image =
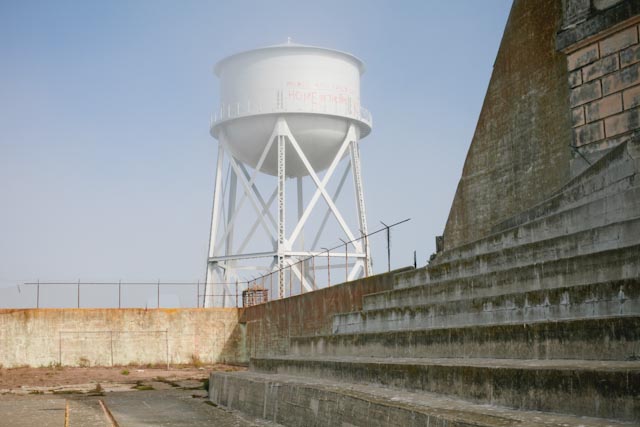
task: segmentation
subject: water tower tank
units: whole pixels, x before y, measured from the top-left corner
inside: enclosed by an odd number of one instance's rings
[[[222,60],[215,67],[215,72],[221,81],[220,105],[213,117],[211,134],[218,139],[223,130],[231,152],[239,160],[255,168],[273,131],[278,117],[284,117],[292,133],[316,172],[326,169],[334,158],[351,124],[355,124],[358,140],[371,132],[371,116],[360,104],[360,77],[364,70],[362,61],[350,54],[331,49],[288,43],[253,50],[233,55]],[[295,177],[304,176],[309,173],[291,147],[286,147],[286,176]],[[276,149],[273,145],[259,171],[277,176]]]
[[[359,140],[371,132],[371,116],[360,106],[360,78],[365,69],[362,61],[350,54],[330,49],[289,43],[247,51],[230,56],[217,63],[215,72],[220,81],[220,105],[212,117],[211,134],[219,141],[213,200],[205,290],[205,306],[226,306],[236,304],[239,291],[250,290],[247,274],[257,280],[269,299],[309,291],[331,284],[331,265],[339,265],[346,281],[369,275],[371,267],[366,218],[359,148]],[[350,176],[354,185],[355,206],[344,209],[336,204],[346,179]],[[346,243],[341,251],[324,250],[322,241],[334,241],[339,238]],[[263,189],[270,188],[274,180],[276,185],[271,193],[263,193]],[[314,257],[322,257],[316,269]],[[295,185],[296,191],[285,191]],[[254,168],[250,174],[245,166]],[[321,180],[317,174],[324,170]],[[326,266],[326,277],[321,276]]]

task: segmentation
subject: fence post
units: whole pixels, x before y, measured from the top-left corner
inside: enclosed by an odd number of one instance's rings
[[[168,329],[166,329],[165,332],[166,350],[167,369],[168,371],[170,366],[169,351],[169,346],[168,333]]]
[[[348,243],[341,239],[340,240],[344,243],[345,247],[345,283],[348,282]]]
[[[37,285],[37,297],[36,308],[39,308],[39,303],[40,287],[40,282],[38,278]]]
[[[368,235],[366,234],[360,229],[361,239],[363,240],[365,257],[365,277],[369,277],[369,261],[370,261],[368,257],[369,255],[368,240]]]
[[[238,301],[239,303],[238,286],[238,279],[236,279],[235,284],[235,296],[236,308],[239,308]]]
[[[80,308],[80,279],[78,279],[77,286],[77,308]]]
[[[327,263],[328,281],[328,287],[332,286],[331,285],[330,266],[330,251],[331,250],[327,249]]]
[[[389,273],[391,269],[390,266],[390,258],[391,254],[390,249],[390,227],[386,224],[384,222],[380,221],[386,229],[387,242],[387,246],[388,266],[388,271]]]
[[[196,298],[197,308],[199,308],[199,287],[200,283],[198,282],[200,282],[198,279],[197,283]]]
[[[111,364],[112,368],[114,366],[113,351],[113,332],[114,331],[110,330],[110,346],[111,360]]]
[[[315,260],[315,255],[311,257],[312,261],[312,265],[313,277],[312,288],[314,291],[317,287],[316,284],[316,279]]]
[[[118,307],[120,310],[121,306],[121,280],[119,280],[118,287]]]
[[[158,278],[157,287],[157,307],[159,310],[160,306],[160,281]]]

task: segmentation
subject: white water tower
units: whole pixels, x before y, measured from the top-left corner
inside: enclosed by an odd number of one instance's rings
[[[285,297],[286,280],[296,280],[300,289],[306,291],[316,288],[315,278],[305,273],[300,261],[313,255],[346,259],[344,266],[349,280],[368,274],[371,267],[369,249],[365,239],[357,240],[367,234],[367,228],[358,142],[371,132],[371,115],[360,106],[360,76],[365,71],[362,61],[350,54],[330,49],[289,43],[247,51],[223,59],[215,67],[215,74],[220,78],[220,106],[212,118],[211,134],[219,141],[205,295],[219,295],[205,298],[205,306],[226,306],[235,304],[232,296],[237,290],[233,283],[245,281],[242,271],[255,275],[278,271],[272,295]],[[337,221],[345,241],[352,241],[343,252],[327,253],[320,248],[304,247],[302,232],[320,199],[324,200],[327,213]],[[334,201],[339,194],[347,174],[351,175],[354,186],[355,210],[341,212]],[[338,166],[346,156],[348,163],[336,193],[330,195],[327,186]],[[272,194],[262,194],[256,183],[269,177],[275,183]],[[255,252],[247,249],[255,239],[265,240],[268,250]],[[312,197],[303,203],[303,180],[312,181]],[[248,201],[255,219],[240,218],[239,210]],[[295,182],[297,189],[296,197],[285,197],[285,187]],[[298,208],[293,220],[286,213],[291,201]],[[357,229],[348,225],[347,214],[356,215]],[[313,232],[322,233],[326,219]],[[286,267],[290,267],[288,276],[282,273]],[[245,233],[239,237],[240,227]],[[258,236],[257,229],[265,232]]]

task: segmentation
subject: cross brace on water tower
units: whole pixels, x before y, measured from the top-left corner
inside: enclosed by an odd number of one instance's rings
[[[285,115],[277,118],[274,128],[251,175],[244,163],[234,157],[224,129],[218,133],[219,144],[206,279],[205,306],[221,306],[230,305],[230,299],[237,290],[234,285],[240,278],[240,271],[277,272],[278,298],[284,298],[287,278],[284,269],[289,268],[304,291],[316,289],[315,277],[305,274],[301,262],[313,256],[344,260],[348,264],[350,259],[353,264],[348,270],[347,280],[368,276],[371,270],[370,253],[366,237],[367,227],[358,141],[354,123],[350,123],[347,132],[324,175],[321,179],[290,129]],[[294,250],[296,243],[301,239],[302,231],[321,198],[326,202],[327,208],[312,244],[312,249],[321,237],[330,215],[334,217],[345,235],[351,242],[352,249],[334,253],[318,250]],[[287,177],[287,145],[302,163],[315,188],[314,194],[305,207],[302,196],[302,176],[297,177],[297,195],[298,215],[291,233],[286,233],[286,211],[285,188]],[[359,229],[357,233],[353,232],[335,203],[350,173],[353,179]],[[268,155],[275,151],[277,158],[277,185],[270,197],[265,197],[256,186],[256,180]],[[251,203],[255,218],[242,242],[236,249],[234,239],[238,226],[238,213],[247,199]],[[270,238],[273,250],[265,252],[244,252],[260,226]],[[348,162],[333,195],[328,194],[327,186],[348,150]],[[230,167],[230,179],[225,189],[222,177],[226,159]],[[226,194],[228,214],[222,219],[222,199]],[[258,264],[258,259],[271,259],[267,266]],[[275,201],[277,208],[277,218],[272,215],[272,206]]]

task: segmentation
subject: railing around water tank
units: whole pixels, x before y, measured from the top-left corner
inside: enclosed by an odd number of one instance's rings
[[[277,104],[267,107],[261,104],[255,104],[250,101],[243,103],[227,104],[221,105],[217,111],[212,114],[210,123],[211,127],[227,120],[255,115],[281,113],[312,113],[342,116],[363,122],[370,127],[372,126],[372,116],[370,112],[361,106],[355,106],[348,104],[343,104],[339,105],[335,103],[319,104],[313,104],[307,105],[294,102],[288,104],[285,100],[281,100]]]

